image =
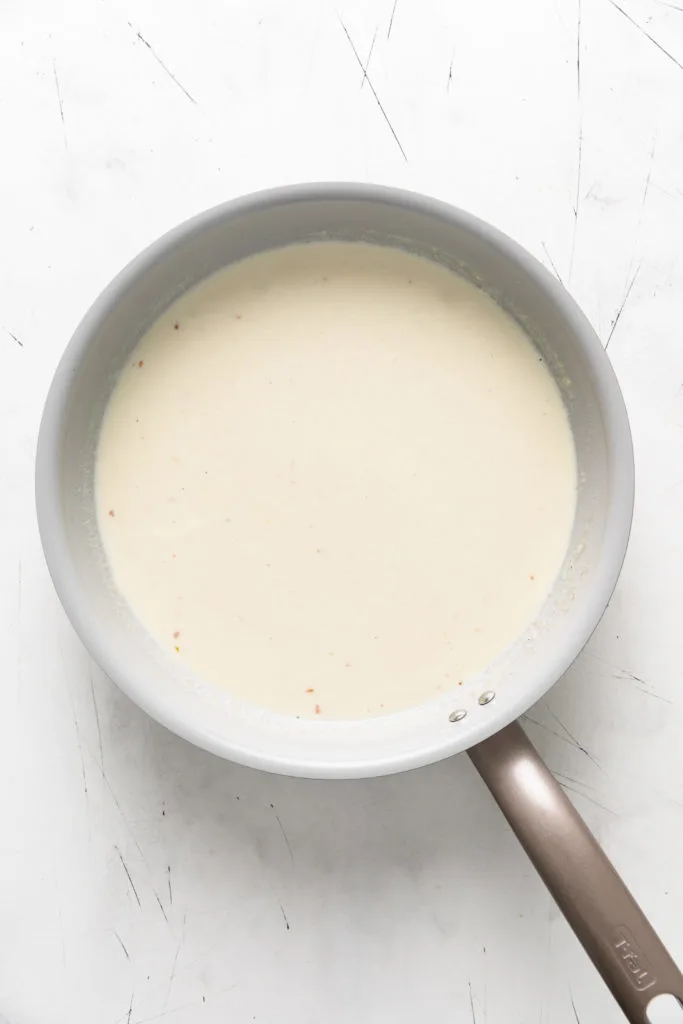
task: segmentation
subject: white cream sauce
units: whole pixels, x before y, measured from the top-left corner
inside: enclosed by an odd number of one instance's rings
[[[253,703],[291,715],[334,718],[373,716],[416,705],[459,686],[504,650],[534,618],[563,564],[576,504],[576,453],[561,397],[538,352],[519,326],[483,292],[435,263],[400,251],[352,242],[299,245],[257,256],[221,271],[178,300],[143,337],[117,383],[104,418],[95,470],[98,524],[115,583],[140,620],[161,645],[198,675]]]

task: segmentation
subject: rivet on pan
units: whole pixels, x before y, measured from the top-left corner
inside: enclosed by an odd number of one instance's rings
[[[493,701],[495,697],[495,691],[485,691],[478,699],[478,703],[481,705],[486,705]]]
[[[449,717],[449,721],[453,723],[459,722],[463,720],[467,715],[467,711],[463,709],[459,709],[461,710],[456,710],[450,713]]]

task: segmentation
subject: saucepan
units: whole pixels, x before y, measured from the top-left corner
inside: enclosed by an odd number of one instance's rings
[[[630,1021],[646,1022],[652,1001],[666,993],[674,1006],[683,1005],[683,976],[596,842],[515,721],[555,683],[581,651],[607,606],[625,555],[632,516],[634,473],[631,439],[625,407],[613,370],[595,333],[564,288],[530,255],[491,226],[450,206],[406,192],[362,185],[316,185],[278,189],[233,201],[198,216],[162,237],[124,269],[92,306],[65,351],[48,395],[40,431],[36,470],[37,507],[43,548],[57,592],[78,634],[97,662],[131,699],[167,728],[219,756],[266,771],[318,778],[356,778],[409,770],[467,750],[519,839]],[[203,682],[167,656],[144,630],[111,584],[96,524],[93,490],[95,448],[103,413],[118,374],[140,337],[165,308],[200,280],[229,263],[267,249],[313,239],[361,240],[408,249],[453,268],[490,293],[525,328],[555,376],[569,415],[575,443],[579,477],[576,518],[564,565],[541,611],[515,643],[473,680],[416,708],[358,721],[307,721],[265,711]]]

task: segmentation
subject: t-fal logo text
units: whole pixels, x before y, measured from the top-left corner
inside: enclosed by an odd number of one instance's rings
[[[634,987],[640,991],[646,990],[656,983],[656,978],[651,971],[648,963],[629,932],[621,925],[612,932],[612,944],[619,960],[624,970]]]

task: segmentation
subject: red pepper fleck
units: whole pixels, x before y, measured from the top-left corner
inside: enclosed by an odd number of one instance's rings
[[[316,704],[315,707],[315,714],[317,715],[321,713],[321,709],[319,704]]]
[[[175,631],[173,634],[174,639],[177,639],[180,635],[180,631]]]
[[[535,576],[534,575],[530,575],[530,580],[535,580]]]
[[[113,509],[110,509],[108,514],[109,514],[110,517],[114,517],[115,515],[115,513]]]
[[[309,688],[304,692],[309,693],[313,693],[314,691],[314,689],[313,688]]]
[[[138,363],[138,367],[142,367],[144,365],[144,361],[142,360],[141,359]]]

